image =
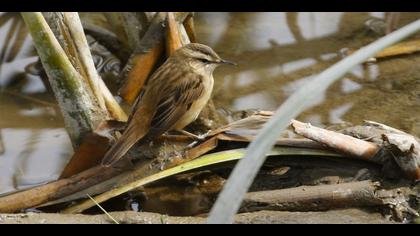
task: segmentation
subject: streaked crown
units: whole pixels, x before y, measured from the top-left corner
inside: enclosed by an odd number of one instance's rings
[[[191,43],[182,47],[175,52],[175,55],[190,59],[195,60],[202,63],[222,63],[223,61],[220,57],[213,49],[208,46],[202,44],[196,43]]]

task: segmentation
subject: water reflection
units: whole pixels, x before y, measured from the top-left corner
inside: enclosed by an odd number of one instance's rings
[[[33,56],[34,51],[30,38],[22,27],[22,22],[18,13],[2,13],[0,17],[0,41],[1,48],[0,81],[0,132],[1,136],[0,143],[0,194],[5,193],[39,184],[56,179],[70,156],[72,151],[71,144],[63,127],[63,123],[60,112],[54,101],[53,95],[46,93],[46,89],[39,77],[24,73],[25,66],[36,61],[37,57]]]
[[[327,68],[340,59],[340,51],[344,48],[357,49],[381,37],[364,23],[372,18],[380,19],[386,15],[382,12],[362,13],[324,13],[320,12],[310,13],[275,13],[232,13],[228,16],[224,13],[215,13],[197,14],[197,30],[200,41],[209,44],[226,57],[238,62],[238,67],[222,68],[216,72],[216,105],[238,109],[259,107],[273,109],[277,108],[290,94],[303,85],[316,74]],[[406,57],[396,58],[358,66],[346,75],[346,79],[335,84],[323,95],[314,100],[311,105],[298,119],[314,121],[320,125],[341,121],[360,122],[369,114],[370,118],[398,127],[418,127],[407,120],[411,114],[406,113],[403,118],[390,118],[389,111],[401,114],[404,106],[407,108],[415,104],[397,96],[392,98],[390,93],[376,87],[393,90],[403,84],[412,83],[415,79],[410,76],[417,70],[414,60],[419,60],[416,55]],[[419,18],[419,13],[405,13],[401,15],[400,26]],[[390,78],[387,73],[397,74],[406,82],[398,82]],[[223,18],[227,20],[222,24],[223,31],[216,27],[213,20],[218,21]],[[376,100],[382,100],[382,112],[378,112],[377,106],[372,104]],[[401,62],[411,73],[399,66]],[[212,32],[217,32],[217,37],[211,37]],[[401,104],[398,108],[394,106],[395,102]],[[406,88],[414,92],[415,87]],[[372,107],[376,107],[376,112],[372,112]],[[212,40],[207,40],[209,36]]]

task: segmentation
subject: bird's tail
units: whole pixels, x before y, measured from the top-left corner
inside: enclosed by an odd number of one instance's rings
[[[136,142],[140,139],[139,134],[135,132],[134,126],[129,126],[124,132],[123,134],[117,141],[107,152],[102,160],[102,165],[107,167],[112,165],[120,160]]]

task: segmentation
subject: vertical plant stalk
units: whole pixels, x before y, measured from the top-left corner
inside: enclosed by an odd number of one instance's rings
[[[183,44],[181,40],[179,24],[176,21],[173,13],[168,11],[166,21],[166,56],[168,57],[172,55],[178,49],[183,46]]]
[[[109,115],[116,120],[125,121],[127,120],[127,116],[115,99],[100,77],[95,67],[87,40],[83,30],[83,27],[78,14],[70,12],[58,13],[44,13],[50,26],[52,26],[53,31],[60,44],[71,58],[70,60],[76,69],[87,82],[100,107],[104,112],[108,111],[109,113],[103,118],[106,119]]]
[[[237,163],[212,209],[206,223],[214,224],[221,223],[232,223],[235,215],[239,208],[249,187],[253,181],[265,159],[265,154],[270,150],[281,133],[290,124],[290,120],[294,118],[304,110],[315,97],[323,93],[331,84],[339,79],[355,66],[363,62],[376,53],[420,30],[420,19],[374,42],[363,48],[324,71],[291,95],[279,108],[271,119],[266,123],[258,134],[256,138],[248,147],[244,158]]]
[[[72,141],[73,147],[77,147],[83,139],[86,134],[90,133],[105,116],[104,111],[99,107],[90,90],[87,89],[82,77],[73,66],[60,44],[55,37],[52,31],[43,16],[40,12],[31,13],[22,13],[23,18],[27,26],[32,37],[39,56],[47,74],[52,88],[61,110],[64,118],[66,128]]]
[[[105,12],[104,15],[108,22],[111,26],[113,30],[112,30],[118,38],[120,42],[124,45],[124,47],[128,49],[129,47],[127,36],[125,33],[123,25],[123,21],[124,22],[120,13],[118,12]]]
[[[192,43],[193,41],[193,43],[197,42],[197,37],[195,31],[194,20],[193,18],[194,14],[190,14],[185,20],[183,24],[184,27],[186,32],[188,35]]]
[[[100,81],[101,79],[98,74],[95,67],[90,50],[83,29],[78,13],[74,12],[63,12],[63,21],[64,25],[68,30],[70,34],[71,39],[67,39],[73,41],[75,47],[76,55],[80,62],[81,71],[83,71],[82,75],[86,75],[87,80],[93,93],[98,100],[99,105],[102,109],[106,110],[105,102],[100,89]]]
[[[140,35],[143,30],[142,26],[135,12],[122,12],[124,13],[119,13],[121,14],[121,18],[123,22],[122,26],[126,35],[128,46],[129,46],[131,51],[133,51],[137,46],[140,42]]]
[[[135,100],[140,92],[148,77],[152,72],[156,64],[160,58],[164,50],[164,22],[166,18],[166,14],[161,12],[155,14],[147,30],[140,43],[130,58],[122,73],[125,80],[119,91],[120,96],[129,104],[133,104]]]
[[[95,67],[88,43],[86,37],[84,33],[82,24],[79,17],[78,13],[64,13],[64,18],[67,25],[72,35],[79,57],[81,61],[81,65],[86,73],[89,84],[100,105],[103,109],[108,111],[114,119],[121,121],[126,121],[128,117],[115,99],[112,94],[107,87],[104,82],[100,77]]]

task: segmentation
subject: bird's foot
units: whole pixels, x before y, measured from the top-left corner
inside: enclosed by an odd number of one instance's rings
[[[178,131],[185,135],[193,139],[194,141],[187,145],[186,148],[186,149],[190,149],[194,147],[195,145],[201,141],[205,140],[207,138],[211,131],[210,130],[203,134],[197,135],[196,135],[184,130],[182,130]]]
[[[203,134],[197,135],[194,134],[184,130],[180,130],[178,131],[185,135],[197,141],[201,141],[205,140],[208,135],[209,135],[210,131],[207,132]]]
[[[188,149],[192,149],[198,142],[199,141],[193,141],[193,142],[189,144],[185,147],[188,151]]]

